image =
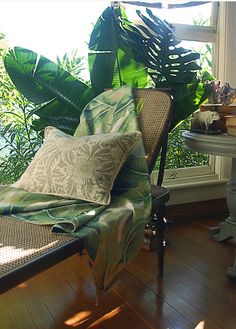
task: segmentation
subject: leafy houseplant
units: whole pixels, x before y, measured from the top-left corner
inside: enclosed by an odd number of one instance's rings
[[[38,106],[33,104],[22,95],[22,93],[18,92],[7,74],[3,64],[5,55],[8,53],[9,46],[5,35],[0,33],[0,153],[0,184],[8,184],[16,181],[26,169],[42,142],[42,136],[41,132],[34,129],[33,121],[36,122],[34,114]],[[70,70],[74,76],[80,76],[82,68],[82,58],[79,58],[75,51],[70,54],[65,54],[61,59],[57,58],[58,65]]]
[[[47,125],[54,125],[69,133],[73,133],[78,124],[80,115],[83,108],[93,97],[93,92],[90,87],[74,77],[57,64],[42,56],[38,56],[35,52],[20,47],[16,47],[5,56],[5,66],[8,73],[18,90],[29,100],[36,105],[41,105],[32,114],[38,115],[40,119],[34,121],[34,126],[36,130],[41,130]]]
[[[58,65],[32,51],[23,48],[15,47],[5,57],[5,66],[8,73],[15,85],[21,93],[38,107],[31,113],[39,117],[33,123],[34,129],[41,130],[47,125],[53,125],[67,132],[72,134],[79,122],[79,118],[83,107],[95,96],[107,88],[114,88],[127,84],[136,87],[146,87],[150,78],[156,87],[166,87],[171,88],[174,99],[174,116],[172,124],[172,128],[198,108],[200,104],[207,96],[203,84],[198,81],[195,73],[201,68],[195,63],[199,55],[183,48],[177,46],[180,42],[174,37],[173,28],[153,15],[151,11],[147,10],[149,18],[138,12],[139,16],[146,25],[145,27],[141,25],[137,26],[129,22],[122,7],[112,8],[108,7],[101,15],[96,23],[92,32],[89,44],[89,64],[91,87],[74,77]]]
[[[90,42],[89,65],[92,88],[76,78],[57,64],[42,56],[38,56],[35,52],[24,48],[16,47],[7,54],[4,62],[6,70],[16,87],[23,95],[37,106],[32,115],[39,117],[33,121],[33,126],[35,130],[39,131],[43,130],[45,126],[52,125],[68,133],[72,134],[79,123],[80,114],[84,106],[95,96],[107,88],[115,88],[125,84],[129,84],[138,87],[145,87],[147,82],[147,74],[146,69],[143,64],[139,63],[135,60],[131,50],[124,42],[119,33],[120,29],[118,19],[121,11],[108,7],[98,20],[92,32]]]
[[[213,78],[206,72],[201,78],[201,82],[197,76],[197,72],[202,68],[196,62],[201,56],[197,53],[179,46],[181,41],[176,38],[174,32],[174,27],[165,21],[160,20],[157,16],[153,15],[152,10],[146,9],[148,17],[144,15],[138,10],[137,13],[141,20],[141,24],[134,24],[129,22],[123,18],[123,26],[127,32],[126,43],[133,48],[136,59],[147,67],[148,73],[152,79],[156,88],[170,88],[173,97],[174,107],[174,111],[171,129],[173,128],[192,113],[199,108],[200,104],[207,98],[208,93],[204,86],[204,80]]]

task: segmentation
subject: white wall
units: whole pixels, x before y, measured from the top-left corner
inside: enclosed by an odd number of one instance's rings
[[[220,1],[219,22],[219,49],[218,64],[218,78],[223,81],[228,81],[232,86],[236,87],[236,2],[226,2]]]

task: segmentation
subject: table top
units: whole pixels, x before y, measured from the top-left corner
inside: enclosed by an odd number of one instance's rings
[[[190,131],[185,131],[182,135],[186,144],[187,148],[197,152],[210,154],[215,155],[219,155],[234,158],[236,158],[236,137],[227,135],[227,134],[212,135],[208,135],[196,133],[188,132]]]

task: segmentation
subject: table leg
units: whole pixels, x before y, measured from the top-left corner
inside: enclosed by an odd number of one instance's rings
[[[227,186],[227,204],[229,211],[229,217],[223,222],[221,222],[219,226],[215,227],[209,229],[209,235],[213,240],[218,241],[223,241],[231,238],[235,238],[236,236],[236,158],[233,158],[232,161],[231,174],[229,182]],[[228,276],[236,278],[236,255],[235,257],[235,261],[232,267],[229,268],[227,272]]]
[[[227,203],[230,214],[229,218],[228,219],[236,224],[236,158],[233,158],[232,161],[231,174],[230,179],[228,184],[227,193]]]
[[[234,264],[230,267],[228,268],[227,273],[228,277],[231,278],[236,278],[236,249],[235,251],[235,255]]]

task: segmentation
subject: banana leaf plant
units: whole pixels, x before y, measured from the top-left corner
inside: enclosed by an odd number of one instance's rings
[[[11,79],[19,91],[29,100],[36,105],[36,109],[31,114],[35,114],[40,118],[34,121],[35,130],[41,130],[47,125],[53,125],[69,133],[73,133],[79,122],[79,118],[83,108],[94,96],[91,88],[82,82],[78,80],[58,65],[43,56],[39,56],[33,51],[15,46],[5,57],[4,61],[5,67]]]
[[[208,93],[204,86],[204,77],[201,83],[197,77],[197,73],[201,68],[196,62],[200,58],[200,54],[179,46],[181,41],[176,38],[174,34],[174,27],[166,21],[163,21],[153,14],[150,9],[146,9],[148,17],[144,15],[138,10],[137,13],[141,20],[142,24],[135,24],[131,23],[124,18],[121,24],[127,33],[127,37],[124,37],[125,42],[133,49],[136,60],[142,63],[147,67],[148,73],[152,79],[156,88],[170,88],[173,96],[174,107],[174,111],[171,128],[172,129],[196,110],[207,97]],[[213,79],[208,73],[206,79]]]
[[[91,35],[89,45],[89,53],[88,57],[91,83],[93,91],[98,94],[108,88],[116,88],[125,85],[130,85],[134,87],[145,87],[147,84],[147,78],[148,76],[146,66],[141,62],[136,60],[132,48],[124,41],[126,36],[126,31],[122,28],[121,21],[123,18],[127,19],[124,11],[122,7],[116,8],[108,7],[102,14],[97,21]]]
[[[147,83],[147,71],[144,64],[137,62],[131,49],[124,41],[122,34],[126,33],[120,26],[120,17],[125,15],[121,8],[116,9],[108,7],[98,19],[92,32],[89,44],[89,65],[91,81],[91,87],[74,77],[57,64],[42,56],[38,56],[35,52],[24,48],[16,47],[9,52],[5,57],[5,67],[11,79],[17,88],[25,97],[36,105],[36,109],[29,115],[37,115],[38,119],[34,120],[33,124],[36,130],[41,130],[48,125],[52,125],[72,135],[79,122],[80,115],[84,106],[94,97],[108,88],[115,88],[127,84],[138,87],[145,87]]]
[[[177,46],[180,41],[175,38],[172,26],[153,15],[151,11],[147,10],[149,18],[138,12],[139,16],[145,25],[136,25],[129,22],[122,7],[116,8],[108,7],[98,19],[92,32],[89,44],[89,64],[91,87],[76,78],[55,63],[42,56],[38,56],[35,52],[19,47],[13,48],[5,58],[5,67],[10,77],[17,88],[23,95],[36,105],[35,110],[29,114],[38,116],[33,123],[36,130],[41,130],[48,125],[52,125],[72,134],[79,123],[79,117],[84,106],[95,96],[108,88],[115,88],[126,84],[136,87],[147,87],[148,78],[152,79],[156,87],[166,87],[171,88],[174,99],[174,113],[172,128],[195,111],[207,96],[204,85],[197,80],[196,73],[200,68],[197,64],[198,54]]]

